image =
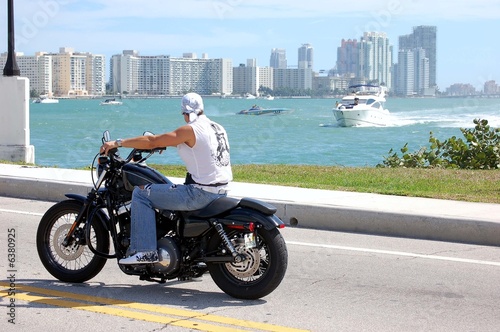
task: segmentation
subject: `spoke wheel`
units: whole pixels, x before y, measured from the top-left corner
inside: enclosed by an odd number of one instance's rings
[[[242,262],[226,263],[209,263],[208,267],[212,278],[219,288],[229,295],[236,298],[247,299],[257,299],[266,296],[279,286],[285,274],[287,266],[287,251],[285,242],[282,236],[277,229],[267,230],[259,228],[255,237],[256,243],[256,248],[246,248],[244,238],[245,233],[237,232],[228,233],[228,237],[239,254],[245,258]],[[211,244],[211,249],[220,251],[225,247],[218,236],[213,236]]]
[[[50,208],[41,219],[37,232],[37,248],[40,259],[48,272],[61,281],[74,282],[83,282],[92,278],[100,272],[106,263],[106,259],[95,255],[89,248],[85,239],[85,225],[82,223],[75,231],[67,247],[62,244],[72,225],[76,219],[83,203],[72,200],[67,200],[59,203]],[[105,253],[109,253],[109,235],[99,218],[95,218],[91,224],[90,239],[92,246],[100,252]]]

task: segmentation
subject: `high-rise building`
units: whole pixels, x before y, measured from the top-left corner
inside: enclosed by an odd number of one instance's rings
[[[337,48],[337,58],[336,67],[338,75],[347,75],[356,73],[359,65],[359,55],[358,44],[356,39],[352,40],[350,39],[348,40],[342,39],[341,46]]]
[[[134,50],[124,50],[121,55],[113,55],[110,60],[110,72],[109,83],[110,89],[114,94],[131,93],[135,93],[138,89],[137,82],[138,73],[139,53]],[[127,75],[123,75],[122,73],[127,73]]]
[[[115,93],[126,93],[152,95],[179,95],[192,91],[202,94],[231,94],[233,90],[232,63],[230,59],[210,59],[204,53],[203,58],[197,58],[194,53],[186,53],[181,59],[165,55],[155,56],[140,56],[137,51],[123,51],[122,54],[112,56],[111,62],[110,83]]]
[[[59,97],[63,97],[94,95],[103,95],[105,92],[105,57],[102,55],[94,55],[90,53],[84,53],[76,52],[70,48],[60,48],[59,53],[51,53],[39,52],[32,56],[26,56],[20,52],[16,59],[21,72],[21,76],[29,78],[30,84],[30,89],[38,94]],[[0,56],[0,63],[5,63],[6,55]]]
[[[495,95],[500,94],[500,86],[496,84],[495,80],[490,80],[484,83],[484,94],[489,95]]]
[[[312,45],[308,44],[303,44],[298,50],[298,68],[301,69],[313,69],[313,49]]]
[[[286,50],[282,48],[274,48],[271,50],[270,63],[270,67],[272,68],[279,69],[283,69],[287,68],[287,65]]]
[[[377,32],[365,32],[363,36],[358,44],[359,60],[358,70],[356,75],[358,78],[384,85],[390,90],[392,85],[392,52],[393,50],[385,33]]]
[[[312,89],[312,85],[313,75],[312,69],[308,68],[289,68],[285,69],[275,69],[273,75],[274,85],[274,89],[284,88],[288,88],[296,90],[305,90]]]
[[[414,48],[415,68],[415,89],[418,95],[425,95],[429,94],[428,92],[430,85],[430,71],[429,60],[426,55],[426,51],[422,48]]]
[[[29,79],[30,88],[30,92],[32,91],[37,94],[44,95],[51,97],[53,96],[52,87],[52,64],[51,57],[42,52],[38,52],[33,56],[27,56],[20,52],[16,52],[16,61],[20,71],[20,75]],[[0,56],[0,65],[3,69],[7,60],[8,53],[2,53]]]
[[[88,53],[84,53],[76,52],[72,49],[62,47],[59,52],[50,54],[52,58],[53,78],[53,91],[56,96],[81,96],[94,94],[98,94],[102,95],[105,91],[105,63],[103,55],[95,55]]]
[[[425,55],[428,59],[429,67],[429,85],[432,89],[437,86],[437,69],[436,65],[437,51],[437,26],[417,26],[413,28],[413,33],[399,37],[399,50],[418,49],[420,48],[425,50]]]
[[[258,67],[257,64],[256,59],[248,59],[246,66],[243,64],[233,68],[233,93],[240,94],[251,94],[258,97],[260,87],[263,87],[273,89],[273,72],[274,68],[270,67]]]
[[[396,73],[395,92],[400,95],[407,96],[413,95],[415,90],[415,72],[414,74],[415,66],[415,62],[414,55],[413,51],[409,50],[402,50],[398,52],[398,61]]]

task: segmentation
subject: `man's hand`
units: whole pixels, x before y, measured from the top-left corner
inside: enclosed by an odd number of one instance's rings
[[[118,145],[116,141],[109,141],[111,142],[106,142],[101,146],[100,150],[100,154],[103,155],[108,155],[109,151],[109,150],[113,149],[118,148]]]

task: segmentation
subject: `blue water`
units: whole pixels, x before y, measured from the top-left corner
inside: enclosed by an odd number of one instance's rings
[[[411,152],[427,145],[430,131],[442,141],[452,136],[462,137],[460,127],[472,127],[474,118],[487,119],[492,127],[500,127],[500,99],[472,98],[389,99],[386,104],[391,113],[391,119],[388,127],[365,127],[345,128],[336,126],[331,109],[337,99],[296,99],[254,100],[205,98],[205,112],[209,117],[223,125],[227,130],[231,147],[231,159],[233,164],[297,164],[351,166],[374,166],[382,162],[392,147],[397,152],[407,142]],[[31,144],[35,146],[35,161],[38,165],[72,168],[90,165],[101,144],[102,131],[110,130],[112,138],[122,138],[140,135],[147,130],[157,133],[171,131],[184,123],[180,110],[180,99],[123,99],[123,106],[99,106],[100,100],[62,100],[57,104],[30,104]],[[264,107],[282,107],[294,109],[290,114],[249,116],[235,114],[240,110],[250,108],[254,103]],[[183,164],[173,147],[160,155],[153,156],[149,162],[161,164]],[[124,149],[123,155],[130,150]]]

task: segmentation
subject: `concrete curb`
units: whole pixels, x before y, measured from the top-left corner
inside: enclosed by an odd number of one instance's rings
[[[252,197],[266,201],[276,206],[278,210],[277,215],[288,225],[292,227],[383,235],[495,246],[500,246],[500,204],[473,203],[357,193],[352,193],[274,186],[234,183],[230,196],[237,197]],[[37,200],[58,201],[65,199],[65,193],[86,195],[91,187],[90,181],[70,181],[66,180],[87,171],[53,170],[64,174],[49,178],[43,174],[45,178],[0,173],[0,196],[5,196]],[[170,179],[175,182],[182,179]]]

